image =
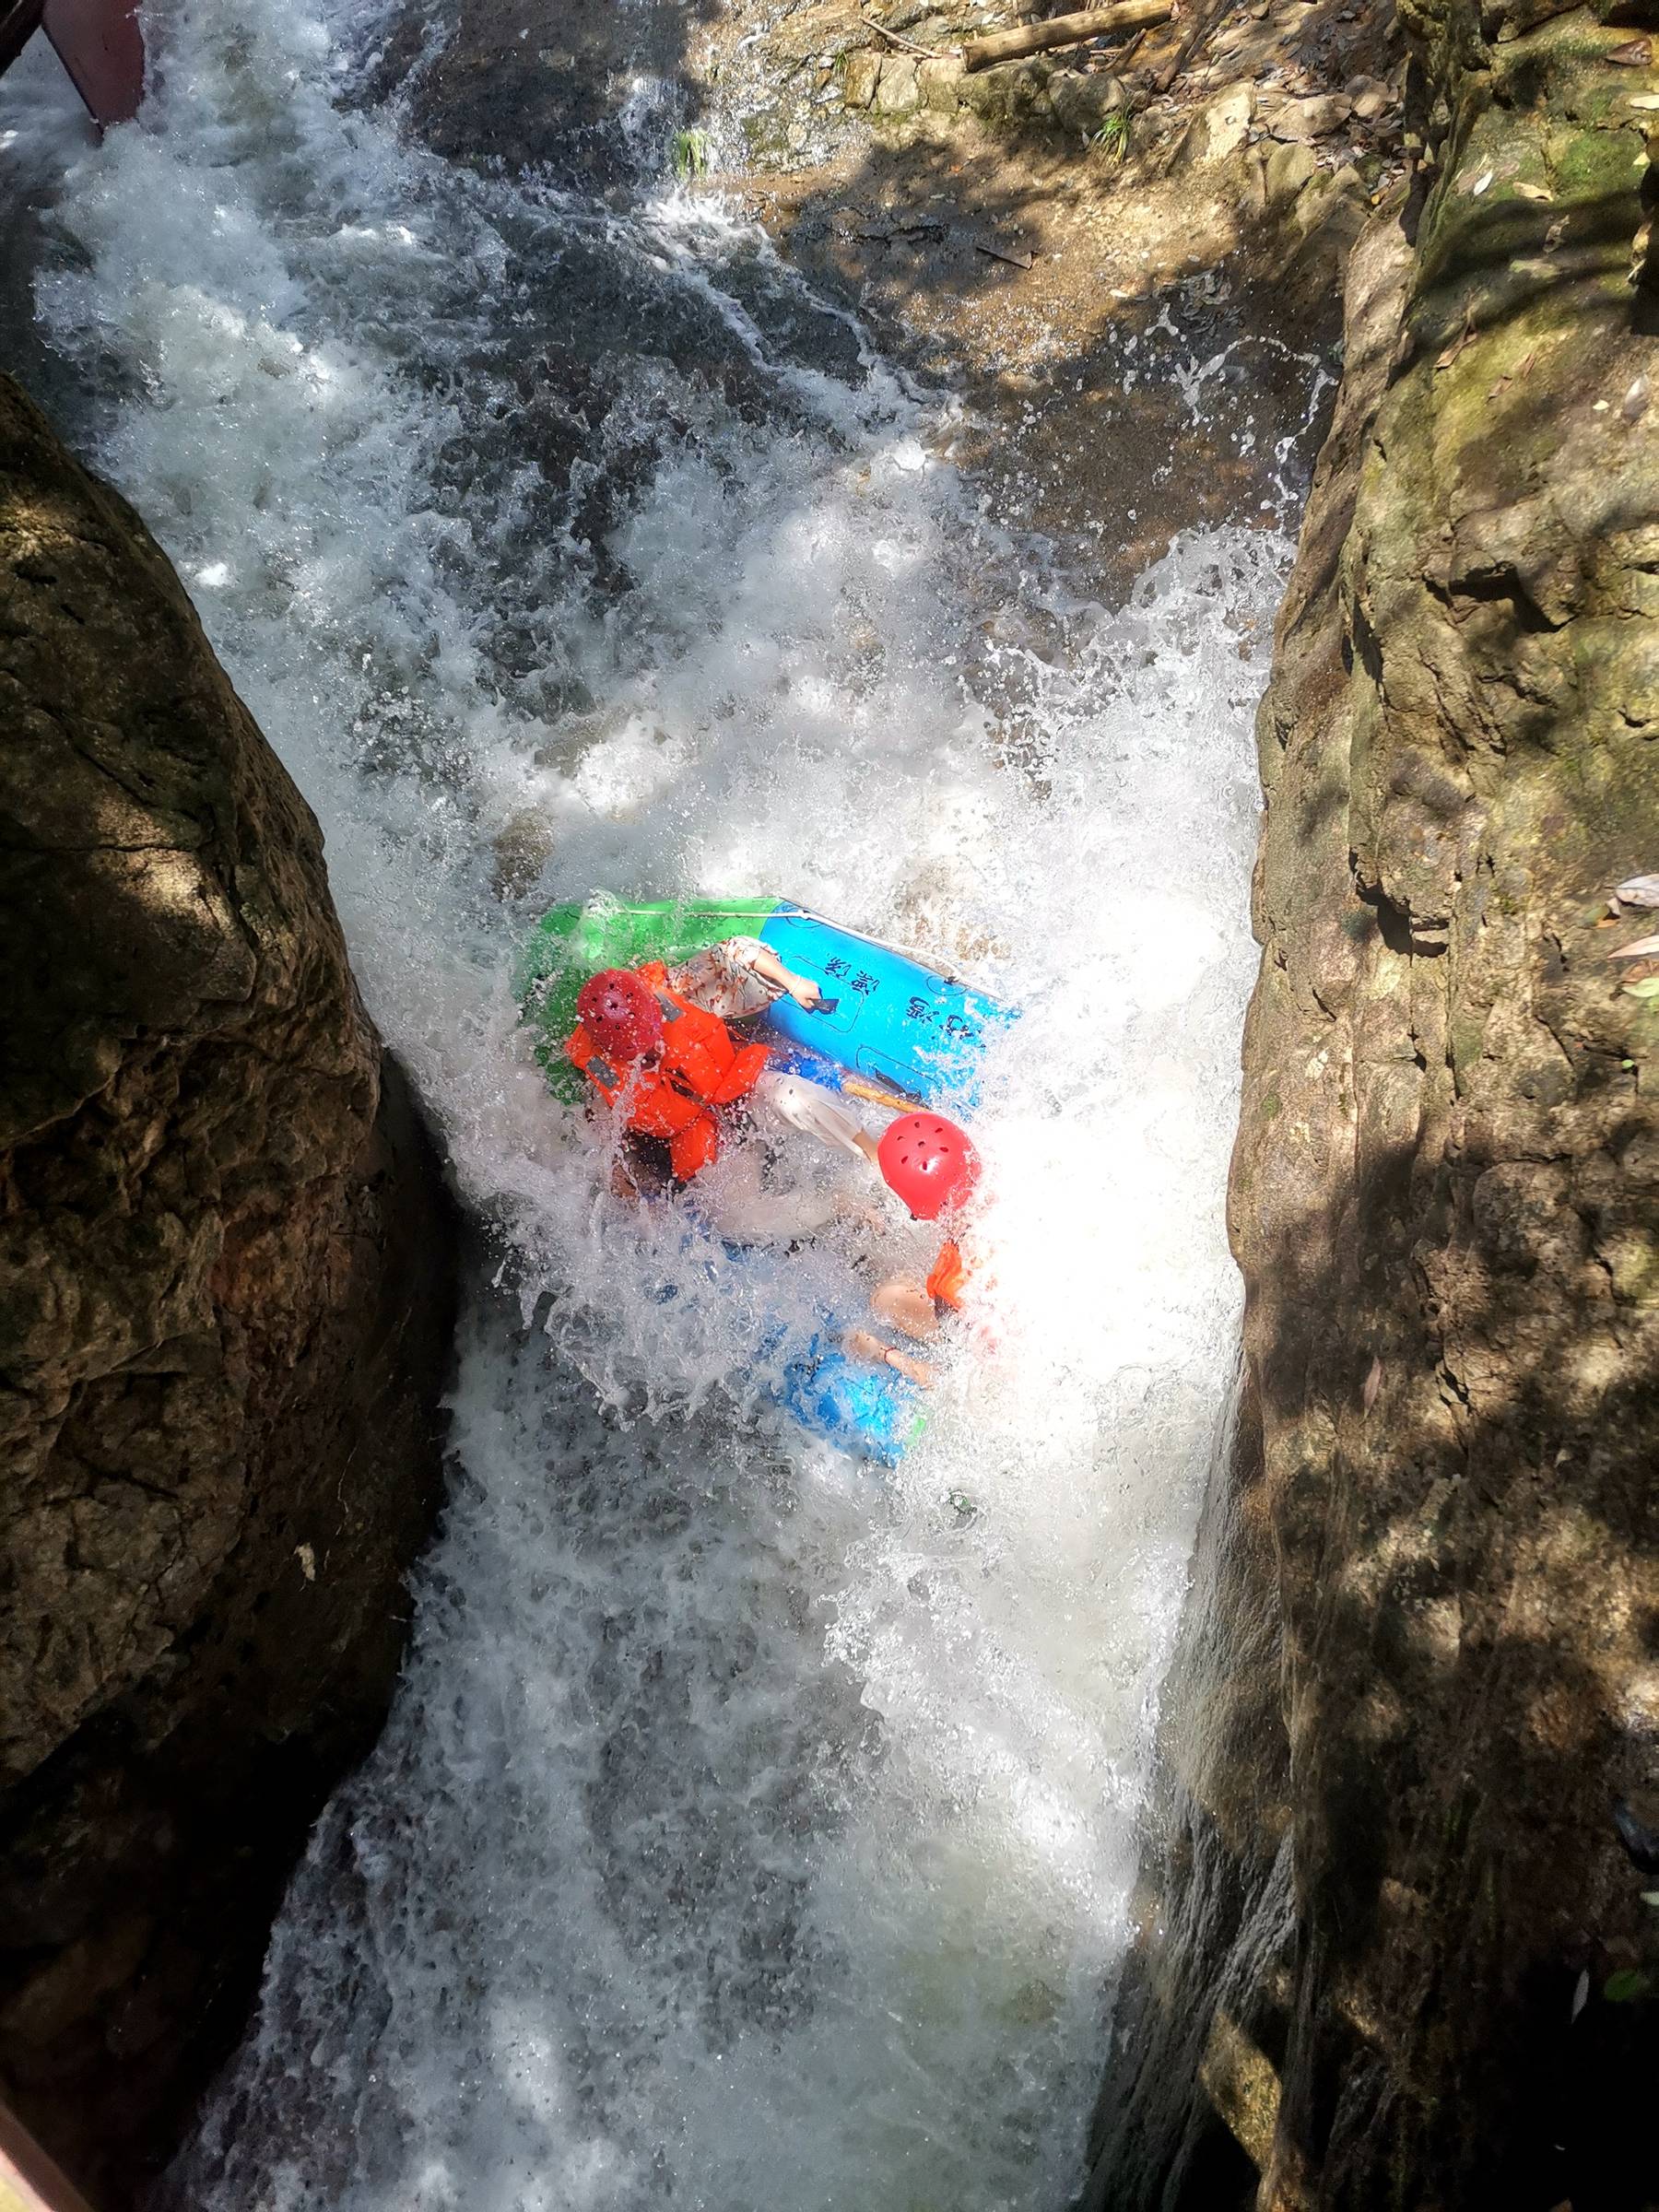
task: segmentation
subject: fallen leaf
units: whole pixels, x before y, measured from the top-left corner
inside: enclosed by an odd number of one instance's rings
[[[1495,171],[1488,169],[1468,189],[1470,196],[1479,196],[1487,191],[1494,181]]]
[[[316,1579],[316,1564],[313,1547],[308,1543],[303,1543],[296,1547],[294,1555],[298,1559],[305,1581],[309,1583],[314,1583]]]
[[[1653,57],[1652,42],[1646,38],[1634,38],[1609,51],[1603,58],[1609,63],[1622,66],[1646,67],[1651,64]]]
[[[1380,1358],[1374,1356],[1362,1388],[1362,1410],[1368,1414],[1372,1407],[1380,1390],[1383,1372],[1382,1364]]]
[[[1590,1980],[1588,1970],[1583,1970],[1576,1983],[1570,2011],[1570,2022],[1576,2019],[1586,2003],[1589,1992]]]
[[[1436,371],[1451,367],[1465,350],[1475,342],[1477,334],[1472,323],[1466,320],[1460,335],[1441,353],[1434,364]]]
[[[1659,977],[1652,977],[1640,982],[1622,985],[1621,994],[1633,996],[1644,1001],[1659,996]]]
[[[1553,196],[1550,191],[1546,187],[1529,182],[1518,182],[1514,188],[1518,195],[1532,201],[1549,203]]]
[[[1614,896],[1623,904],[1645,909],[1659,908],[1659,874],[1643,874],[1626,879],[1615,887]]]
[[[1647,376],[1639,376],[1630,385],[1620,404],[1619,411],[1623,419],[1630,423],[1636,422],[1646,410],[1650,395],[1650,384]]]
[[[1659,111],[1659,95],[1638,95],[1630,97],[1627,104],[1632,109],[1643,112],[1653,112]]]
[[[1659,957],[1659,935],[1652,935],[1625,946],[1610,949],[1607,957],[1614,959],[1624,959]]]
[[[1488,395],[1488,403],[1496,398],[1512,382],[1526,378],[1537,359],[1537,347],[1529,351],[1512,371],[1505,371],[1497,381]]]

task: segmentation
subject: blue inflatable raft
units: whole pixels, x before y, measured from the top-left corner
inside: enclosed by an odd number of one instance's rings
[[[823,1003],[808,1013],[784,996],[754,1023],[755,1034],[776,1041],[778,1065],[895,1112],[928,1106],[962,1117],[978,1105],[986,1042],[1016,1018],[1012,1010],[913,956],[777,899],[626,902],[601,897],[548,910],[527,943],[517,979],[519,998],[552,1088],[567,1100],[583,1096],[582,1079],[566,1056],[565,1042],[576,1026],[575,1000],[583,981],[600,970],[661,960],[671,967],[732,935],[756,935],[790,970],[818,983]],[[890,1370],[853,1361],[840,1349],[840,1335],[857,1316],[835,1317],[785,1366],[772,1394],[801,1428],[865,1457],[894,1466],[925,1425],[924,1394]],[[781,1331],[762,1349],[770,1356],[784,1347]],[[742,1248],[727,1247],[732,1265],[745,1265]]]

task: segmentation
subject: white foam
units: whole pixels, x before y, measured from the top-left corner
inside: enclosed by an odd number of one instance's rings
[[[1182,1590],[1197,1490],[1232,1368],[1239,1301],[1220,1215],[1241,1010],[1253,964],[1245,906],[1256,802],[1249,725],[1287,547],[1266,533],[1221,531],[1181,542],[1116,617],[1065,598],[936,458],[949,429],[731,218],[661,198],[632,221],[444,166],[398,142],[386,117],[336,110],[344,18],[283,0],[202,0],[177,25],[144,121],[80,159],[58,217],[75,249],[41,286],[58,344],[128,383],[101,459],[180,563],[234,678],[326,825],[333,882],[371,1009],[442,1124],[500,1288],[472,1285],[455,1403],[456,1491],[421,1584],[413,1653],[381,1749],[329,1808],[275,1935],[260,2022],[174,2183],[180,2201],[237,2206],[976,2207],[1059,2203],[1077,2178],[1112,1971],[1124,1949],[1152,1696]],[[627,1224],[605,1195],[595,1142],[550,1101],[513,1022],[512,949],[541,904],[599,887],[624,894],[774,890],[950,960],[1026,1010],[992,1071],[983,1247],[1000,1292],[993,1337],[947,1375],[928,1435],[890,1483],[776,1427],[747,1371],[761,1315],[846,1287],[833,1253],[735,1272],[677,1218]],[[580,536],[539,398],[600,376],[575,461],[580,488],[618,488],[600,554]],[[604,281],[629,287],[628,350],[603,363],[579,344]],[[1052,617],[1056,658],[991,641],[1010,608]]]

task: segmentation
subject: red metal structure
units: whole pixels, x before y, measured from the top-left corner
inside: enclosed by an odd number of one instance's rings
[[[14,2212],[90,2212],[89,2206],[6,2105],[0,2105],[0,2205]]]
[[[43,29],[89,112],[100,126],[131,119],[137,112],[144,88],[145,53],[138,20],[138,0],[0,0],[0,73],[13,62],[37,29]]]

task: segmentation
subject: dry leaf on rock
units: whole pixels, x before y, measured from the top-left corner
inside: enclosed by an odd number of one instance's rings
[[[1622,904],[1641,908],[1659,908],[1659,874],[1644,874],[1627,878],[1615,888],[1614,897]]]
[[[1623,959],[1659,957],[1659,935],[1652,935],[1622,947],[1610,948],[1607,957],[1614,959]]]
[[[1437,371],[1451,367],[1467,347],[1474,343],[1478,335],[1472,323],[1466,321],[1464,328],[1457,337],[1444,348],[1435,360],[1434,367]]]

